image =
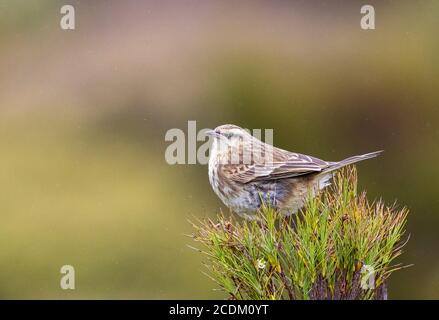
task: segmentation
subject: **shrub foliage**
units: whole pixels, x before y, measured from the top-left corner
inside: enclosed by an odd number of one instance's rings
[[[207,268],[206,274],[216,282],[222,290],[228,293],[231,299],[387,299],[386,281],[391,273],[403,267],[402,265],[392,265],[393,260],[400,255],[404,244],[402,240],[408,212],[407,208],[398,208],[394,205],[388,207],[381,201],[368,202],[365,192],[357,193],[357,173],[354,167],[339,171],[334,178],[332,186],[318,196],[310,198],[304,208],[297,214],[285,218],[266,204],[257,212],[258,218],[250,221],[240,220],[231,215],[219,214],[216,221],[209,219],[192,223],[194,230],[193,238],[199,244],[197,249],[205,255],[204,263]]]

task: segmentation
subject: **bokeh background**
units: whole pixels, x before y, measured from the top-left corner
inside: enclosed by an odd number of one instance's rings
[[[188,248],[191,217],[213,217],[223,207],[209,187],[206,165],[167,165],[164,156],[168,144],[163,137],[168,129],[179,128],[187,133],[187,120],[196,120],[199,129],[230,122],[247,128],[274,128],[274,145],[331,160],[338,160],[351,155],[382,149],[386,151],[383,157],[359,164],[360,183],[371,199],[378,198],[408,206],[411,211],[407,228],[411,238],[399,262],[415,265],[392,275],[389,286],[389,298],[439,299],[439,167],[439,40],[439,3],[435,1],[368,1],[376,10],[376,30],[365,31],[360,28],[360,1],[174,1],[97,1],[1,0],[0,9],[0,298],[107,298],[126,299],[193,298],[200,299],[225,297],[202,272],[201,255]],[[76,31],[65,31],[60,28],[60,7],[71,3],[76,10]],[[72,264],[76,271],[76,290],[60,290],[61,265]]]

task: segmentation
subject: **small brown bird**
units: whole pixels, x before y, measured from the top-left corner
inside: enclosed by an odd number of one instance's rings
[[[314,195],[319,191],[328,186],[335,170],[353,163],[378,156],[383,151],[379,151],[351,157],[338,162],[325,161],[311,156],[291,152],[274,147],[255,138],[246,131],[238,126],[228,124],[220,126],[206,133],[213,137],[213,143],[211,148],[208,168],[210,184],[215,192],[225,205],[241,216],[251,219],[255,217],[255,213],[263,202],[270,204],[285,215],[289,215],[296,212],[304,205],[309,194]]]

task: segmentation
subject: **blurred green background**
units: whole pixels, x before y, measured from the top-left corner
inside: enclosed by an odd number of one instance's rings
[[[381,197],[391,204],[394,200],[411,209],[407,228],[411,238],[399,262],[415,265],[392,275],[389,286],[389,298],[439,298],[439,170],[437,165],[439,158],[439,40],[439,1],[367,1],[376,9],[376,30],[365,31],[360,28],[360,1],[246,1],[238,3],[215,1],[2,1],[0,8],[0,298],[193,298],[200,299],[225,297],[203,273],[200,255],[188,248],[191,217],[212,217],[223,207],[209,187],[206,165],[167,165],[164,156],[168,143],[163,139],[167,130],[178,127],[187,132],[187,120],[197,120],[198,129],[231,123],[248,128],[274,128],[274,145],[330,160],[338,160],[351,155],[382,149],[387,150],[381,158],[359,164],[360,183],[372,199]],[[76,10],[76,31],[65,31],[60,28],[60,7],[71,3]],[[60,290],[60,267],[66,264],[74,265],[76,272],[76,290]]]

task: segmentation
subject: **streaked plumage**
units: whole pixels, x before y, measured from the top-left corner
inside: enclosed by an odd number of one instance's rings
[[[236,125],[222,125],[208,133],[214,138],[209,160],[209,180],[212,188],[225,205],[241,216],[252,218],[255,212],[261,205],[263,201],[268,202],[286,215],[297,212],[304,204],[308,195],[312,195],[329,185],[329,181],[333,174],[333,171],[350,164],[378,156],[382,151],[351,157],[338,162],[326,161],[313,157],[280,149],[264,143],[253,137],[246,131]]]

